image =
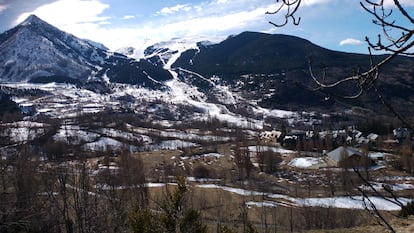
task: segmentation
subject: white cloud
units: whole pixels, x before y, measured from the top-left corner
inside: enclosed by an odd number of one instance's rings
[[[31,12],[27,12],[20,15],[15,22],[16,24],[21,22],[29,16],[29,15],[34,14],[51,24],[58,27],[74,25],[75,24],[79,24],[95,22],[100,22],[109,19],[109,17],[104,17],[100,16],[105,9],[109,8],[109,5],[100,2],[96,0],[58,0],[58,1],[38,7],[38,8]]]
[[[346,39],[345,39],[339,42],[340,47],[341,46],[348,45],[360,45],[364,43],[360,40],[352,38],[348,38]]]
[[[33,11],[20,15],[18,22],[23,21],[29,14],[35,14],[58,28],[81,38],[85,38],[102,43],[109,48],[115,50],[121,47],[133,44],[146,38],[156,41],[168,40],[174,37],[187,37],[204,36],[218,38],[224,38],[231,34],[236,34],[246,30],[268,32],[275,32],[275,28],[268,23],[270,16],[264,14],[276,5],[274,1],[266,2],[262,0],[205,0],[198,3],[184,4],[161,8],[152,12],[146,12],[151,20],[141,22],[142,17],[135,17],[126,14],[120,19],[129,19],[127,24],[119,26],[119,22],[103,15],[106,8],[110,14],[109,4],[104,4],[97,0],[58,0],[53,3],[41,6]],[[308,4],[324,3],[332,0],[306,0]]]
[[[154,29],[160,31],[158,33],[169,35],[174,35],[180,37],[202,35],[209,35],[214,36],[216,35],[227,36],[231,33],[240,32],[247,30],[257,30],[258,26],[267,30],[272,27],[266,18],[265,12],[268,10],[269,6],[263,6],[246,7],[232,8],[238,3],[242,1],[229,1],[227,6],[223,6],[221,10],[217,10],[217,2],[210,5],[200,5],[203,9],[201,12],[191,11],[187,17],[177,17],[177,20],[173,20]]]
[[[304,2],[304,4],[309,6],[319,4],[323,4],[331,2],[331,0],[304,0],[303,4]]]
[[[166,15],[177,13],[181,11],[189,12],[192,8],[189,4],[180,4],[172,7],[165,7],[160,10],[159,14]]]
[[[129,40],[136,35],[136,41],[141,41],[145,38],[149,38],[157,40],[167,40],[173,37],[205,37],[224,38],[231,34],[239,33],[246,30],[257,31],[268,31],[272,26],[268,23],[269,19],[265,13],[275,4],[274,2],[266,3],[261,0],[218,0],[210,1],[211,0],[192,4],[178,5],[171,7],[166,7],[156,12],[154,20],[138,27],[128,35]],[[160,15],[164,17],[156,17]]]
[[[217,16],[203,17],[186,20],[173,23],[165,25],[163,28],[171,33],[176,32],[180,32],[187,35],[203,34],[207,33],[211,31],[224,31],[232,29],[240,28],[252,22],[256,21],[258,17],[263,16],[264,9],[260,8],[253,11],[239,12],[234,13],[225,15]]]
[[[1,12],[7,9],[8,7],[8,5],[0,4],[0,12]]]
[[[121,18],[125,20],[133,19],[136,17],[132,15],[126,15]]]
[[[403,6],[414,6],[414,1],[412,0],[399,0],[400,4]],[[384,0],[384,6],[387,8],[395,7],[394,0]]]

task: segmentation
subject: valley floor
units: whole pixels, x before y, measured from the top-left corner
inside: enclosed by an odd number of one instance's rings
[[[26,116],[5,116],[0,126],[0,196],[1,218],[0,229],[23,230],[31,227],[41,232],[54,232],[69,231],[73,224],[77,228],[76,232],[85,232],[87,227],[92,232],[106,231],[111,232],[130,231],[129,216],[143,206],[152,213],[164,213],[170,196],[177,188],[177,177],[183,177],[188,189],[179,209],[194,209],[200,212],[201,223],[208,225],[209,232],[220,232],[224,226],[238,233],[251,226],[259,232],[360,232],[376,229],[386,231],[377,221],[380,214],[397,229],[412,230],[409,219],[397,219],[400,209],[414,199],[414,177],[409,169],[410,158],[404,149],[406,145],[395,140],[372,140],[354,128],[324,130],[331,118],[325,114],[256,109],[262,118],[253,115],[249,118],[229,111],[224,105],[205,104],[203,109],[176,104],[170,109],[168,103],[161,101],[162,92],[140,92],[138,88],[117,86],[120,91],[108,96],[94,93],[71,86],[51,84],[52,85],[26,86],[31,94],[18,95],[13,99],[28,111]],[[375,164],[365,164],[345,169],[331,163],[326,152],[335,146],[368,143],[374,151]],[[348,124],[350,119],[345,118],[335,123]],[[278,141],[284,127],[285,141]],[[273,121],[265,122],[264,114]],[[20,225],[21,218],[29,218]],[[214,110],[210,116],[207,109]],[[311,126],[321,128],[309,130]]]

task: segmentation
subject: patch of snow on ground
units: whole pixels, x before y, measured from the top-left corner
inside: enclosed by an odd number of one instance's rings
[[[351,197],[347,196],[342,197],[322,198],[309,198],[299,199],[301,198],[296,199],[296,203],[303,206],[332,207],[338,208],[353,209],[365,209],[366,205],[368,209],[372,209],[368,200],[363,198],[360,196],[353,196]],[[370,201],[375,205],[378,210],[396,211],[402,209],[398,205],[384,199],[380,197],[369,197]],[[409,202],[411,199],[403,198],[399,198],[399,201],[405,204]]]
[[[223,186],[212,184],[203,184],[201,185],[197,185],[197,187],[204,188],[221,189],[225,191],[243,196],[254,196],[261,195],[264,193],[260,192],[254,191],[238,188],[234,188],[225,186]]]
[[[157,187],[163,187],[167,185],[164,183],[146,183],[145,186],[146,187],[150,188]]]
[[[118,138],[125,139],[130,141],[141,142],[146,142],[150,141],[149,137],[144,137],[141,135],[134,135],[133,133],[129,133],[121,130],[118,130],[110,128],[103,128],[99,130],[99,132],[106,136],[114,138]]]
[[[200,183],[205,182],[218,182],[223,180],[221,179],[205,178],[188,177],[187,177],[186,180],[189,182],[202,182]]]
[[[71,125],[63,125],[53,137],[54,140],[57,141],[65,142],[69,142],[76,145],[80,144],[84,142],[91,142],[97,139],[100,135],[98,134],[87,131],[82,130],[79,126]]]
[[[45,132],[44,126],[45,128],[46,124],[36,122],[26,121],[20,121],[18,122],[2,124],[0,126],[4,126],[7,127],[7,128],[0,132],[0,136],[5,137],[7,137],[10,141],[14,143],[18,143],[32,140],[39,136],[39,135],[43,135]]]
[[[251,152],[251,157],[255,156],[257,151],[271,151],[275,153],[286,154],[290,154],[295,153],[295,151],[282,148],[278,147],[264,146],[259,146],[259,148],[256,146],[250,146],[248,147],[250,154]]]
[[[197,160],[197,159],[206,158],[215,158],[217,159],[224,156],[225,155],[223,155],[219,153],[210,153],[206,154],[190,156],[184,156],[180,158],[184,160],[190,159]]]
[[[219,189],[243,196],[262,196],[264,195],[270,198],[278,199],[282,199],[286,201],[292,205],[300,206],[321,207],[329,207],[351,209],[365,209],[365,204],[369,209],[373,208],[369,206],[369,201],[360,196],[343,196],[339,197],[319,198],[296,198],[285,195],[279,194],[272,194],[260,192],[237,188],[223,186],[212,184],[201,184],[196,187],[205,188],[210,188]],[[372,197],[368,197],[374,204],[378,210],[396,211],[402,208],[394,203],[384,199],[380,197]],[[277,205],[277,201],[271,204],[264,202],[254,202],[250,203],[245,203],[251,205],[272,207]],[[404,198],[397,199],[404,204],[408,203],[412,199]]]
[[[267,111],[267,115],[270,116],[280,118],[290,118],[297,117],[299,113],[290,111],[276,109],[272,109],[274,110]]]
[[[414,189],[414,185],[412,184],[405,183],[395,184],[386,184],[378,182],[372,182],[371,184],[375,189],[379,191],[384,189],[385,186],[387,186],[393,191],[398,191]],[[364,190],[371,190],[371,188],[365,185],[361,185],[360,188],[362,188]]]
[[[313,166],[317,164],[324,163],[323,159],[319,158],[309,157],[301,157],[299,158],[295,158],[288,163],[288,165],[292,167],[303,168],[308,168]]]
[[[274,202],[265,201],[263,202],[258,202],[250,201],[245,203],[248,207],[252,206],[263,207],[275,207],[278,205]]]
[[[154,145],[150,145],[146,146],[145,150],[175,150],[180,148],[184,148],[200,146],[199,144],[194,143],[181,140],[166,140]]]
[[[110,138],[104,137],[103,137],[98,140],[98,141],[85,144],[82,148],[87,149],[93,151],[106,151],[111,148],[121,148],[123,144],[120,142]]]

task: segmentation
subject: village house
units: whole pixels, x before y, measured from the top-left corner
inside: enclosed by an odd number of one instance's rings
[[[409,137],[410,135],[409,129],[407,128],[397,128],[393,130],[394,139],[398,140],[400,144],[401,143],[405,140],[403,139],[405,139]]]
[[[341,146],[327,153],[326,161],[329,167],[344,167],[349,168],[363,165],[362,162],[362,152],[356,148],[350,147]]]

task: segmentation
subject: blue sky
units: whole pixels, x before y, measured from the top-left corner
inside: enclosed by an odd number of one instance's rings
[[[113,50],[122,47],[147,41],[156,42],[178,37],[201,38],[216,41],[244,31],[256,31],[270,33],[280,33],[298,36],[309,40],[314,43],[330,49],[351,52],[367,53],[367,46],[364,41],[365,35],[375,39],[377,34],[381,33],[380,29],[371,23],[372,18],[361,8],[358,0],[303,0],[304,4],[298,14],[302,18],[300,26],[289,25],[282,28],[276,28],[267,22],[283,20],[278,16],[268,15],[264,12],[273,10],[277,5],[275,0],[130,0],[0,0],[0,32],[7,30],[24,20],[29,14],[34,14],[51,24],[78,37],[92,40],[102,43]],[[406,5],[409,12],[414,12],[414,0],[399,0]]]

